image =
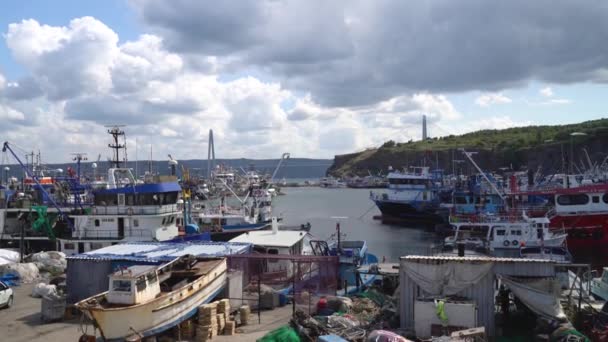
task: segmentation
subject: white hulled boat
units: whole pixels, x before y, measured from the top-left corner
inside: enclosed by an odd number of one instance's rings
[[[450,216],[450,223],[454,229],[454,235],[445,239],[445,245],[449,245],[454,246],[462,243],[470,247],[481,248],[485,248],[491,251],[502,250],[502,249],[519,251],[520,247],[560,247],[564,245],[567,234],[549,230],[549,219],[545,217],[528,217],[524,212],[522,216],[473,215],[454,215]]]
[[[120,270],[109,276],[109,291],[99,294],[76,303],[76,307],[93,320],[106,340],[121,340],[129,336],[137,334],[144,337],[157,334],[193,316],[200,305],[209,302],[224,288],[226,281],[227,264],[225,259],[199,261],[190,256],[184,256],[159,267],[149,266],[132,266],[126,269]]]

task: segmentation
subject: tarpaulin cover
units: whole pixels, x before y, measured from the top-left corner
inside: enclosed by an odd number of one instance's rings
[[[447,296],[456,294],[477,283],[492,269],[493,263],[489,261],[476,263],[446,263],[432,264],[407,261],[403,263],[405,273],[425,292],[434,296]]]
[[[261,338],[256,341],[259,342],[300,342],[301,340],[299,336],[296,331],[292,328],[288,326],[284,326],[279,328],[268,333]]]
[[[553,281],[547,279],[523,280],[502,276],[501,280],[513,293],[525,305],[536,314],[552,319],[565,320],[566,317],[559,303],[559,287],[555,286]]]

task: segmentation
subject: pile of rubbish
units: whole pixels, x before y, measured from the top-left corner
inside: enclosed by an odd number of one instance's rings
[[[20,283],[31,283],[35,280],[40,276],[39,270],[35,263],[12,263],[8,264],[0,265],[0,275],[2,276],[11,275],[19,279]]]
[[[53,251],[35,253],[24,258],[25,263],[19,263],[19,253],[13,252],[9,250],[0,250],[0,277],[10,277],[22,283],[31,283],[43,276],[43,278],[49,278],[64,273],[67,267],[67,263],[65,253]]]
[[[48,272],[53,276],[65,273],[67,266],[67,262],[65,254],[61,252],[53,251],[46,252],[41,252],[30,255],[25,259],[28,261],[34,262],[38,268],[40,272]]]
[[[290,323],[298,334],[302,341],[316,341],[322,336],[335,336],[348,341],[368,341],[371,336],[371,341],[391,341],[398,342],[407,341],[406,339],[389,331],[398,327],[398,321],[396,321],[396,304],[393,298],[371,290],[358,297],[351,298],[335,296],[322,297],[317,304],[317,313],[314,317],[298,310]]]
[[[0,249],[0,266],[3,265],[19,262],[20,258],[20,254],[17,252],[12,250],[6,249]]]

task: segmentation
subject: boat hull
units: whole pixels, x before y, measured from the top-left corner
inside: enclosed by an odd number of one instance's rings
[[[196,314],[199,306],[212,301],[225,286],[227,277],[226,272],[226,264],[224,260],[218,267],[186,286],[178,290],[162,296],[150,302],[134,306],[103,309],[95,307],[84,309],[78,303],[77,306],[87,313],[95,322],[106,340],[121,340],[128,336],[137,333],[144,337],[155,335],[178,324]],[[83,302],[90,300],[86,298]]]
[[[551,219],[550,227],[557,229],[564,229],[568,235],[567,242],[568,247],[571,251],[578,252],[585,252],[591,249],[596,250],[605,250],[605,246],[608,245],[608,213],[599,213],[597,214],[587,213],[583,215],[557,215]]]
[[[444,222],[444,218],[437,213],[439,206],[431,202],[422,204],[415,206],[409,203],[396,201],[384,200],[375,200],[376,205],[382,214],[382,220],[388,223],[419,224],[438,224]]]

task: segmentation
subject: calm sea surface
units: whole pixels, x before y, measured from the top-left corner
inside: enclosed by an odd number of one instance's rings
[[[384,256],[390,261],[396,262],[401,255],[420,253],[427,254],[430,246],[437,241],[435,234],[418,229],[413,229],[382,224],[377,220],[372,219],[374,215],[380,215],[379,211],[369,197],[369,189],[326,189],[314,187],[301,187],[299,188],[284,188],[280,189],[287,195],[275,197],[273,201],[273,213],[283,217],[283,223],[287,225],[298,225],[310,222],[312,226],[311,234],[320,239],[328,239],[336,230],[336,221],[340,221],[342,233],[350,240],[366,240],[370,251],[380,259]],[[382,189],[374,189],[374,191],[382,191]],[[347,217],[338,219],[331,217]]]
[[[397,262],[400,256],[411,254],[418,254],[429,255],[431,245],[441,244],[441,240],[433,232],[424,230],[383,224],[379,221],[373,219],[373,215],[380,215],[379,211],[369,197],[369,189],[327,189],[315,187],[301,187],[299,188],[284,188],[280,189],[287,195],[275,197],[273,201],[273,211],[275,215],[281,215],[285,225],[298,225],[308,222],[312,225],[311,234],[320,239],[328,239],[336,230],[336,221],[340,221],[342,232],[350,240],[367,240],[370,252],[376,255],[381,260],[384,255],[388,261]],[[590,263],[596,270],[608,265],[608,251],[581,253],[574,256],[574,261],[580,263]],[[376,193],[383,189],[374,189]],[[338,219],[331,217],[347,217]]]

